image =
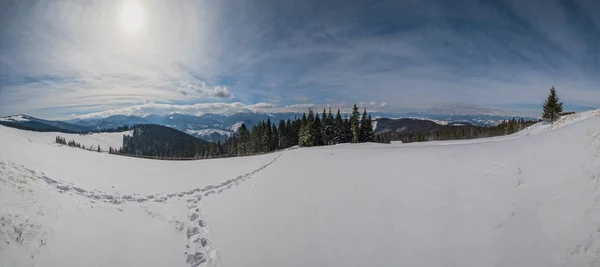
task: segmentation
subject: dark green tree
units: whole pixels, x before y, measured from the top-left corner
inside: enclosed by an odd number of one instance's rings
[[[343,120],[340,113],[340,110],[338,109],[333,125],[334,125],[334,134],[333,143],[335,144],[339,143],[343,143]]]
[[[352,143],[358,143],[360,140],[360,131],[359,118],[360,114],[358,110],[358,108],[356,104],[354,104],[351,117],[350,116],[350,121],[352,137]]]
[[[563,111],[563,104],[556,93],[554,86],[550,89],[550,95],[549,93],[548,97],[543,104],[543,116],[541,116],[545,119],[549,119],[552,124],[560,115]]]
[[[321,121],[319,117],[318,113],[317,113],[313,122],[312,125],[310,132],[311,132],[312,144],[314,146],[319,146],[323,145],[322,141],[321,126]]]
[[[374,136],[374,132],[373,128],[371,115],[368,115],[366,122],[364,136],[365,139],[364,142],[373,142],[375,141]]]

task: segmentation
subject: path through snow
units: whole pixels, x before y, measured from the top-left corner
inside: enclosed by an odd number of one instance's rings
[[[185,225],[178,221],[173,221],[175,228],[185,232],[188,242],[184,254],[186,256],[185,261],[189,266],[195,267],[205,264],[212,266],[219,266],[217,252],[209,240],[210,234],[206,220],[200,206],[201,200],[212,195],[221,193],[251,178],[255,174],[263,170],[273,163],[284,153],[280,152],[277,156],[264,165],[248,173],[224,181],[220,183],[183,191],[168,193],[146,194],[130,193],[121,195],[108,193],[97,190],[90,190],[84,189],[72,183],[65,182],[49,177],[42,172],[30,169],[22,165],[7,161],[0,161],[0,182],[5,185],[9,184],[21,190],[32,190],[27,188],[27,183],[32,181],[46,186],[60,193],[68,193],[81,196],[88,199],[93,203],[97,201],[111,205],[121,212],[124,204],[139,205],[146,202],[164,203],[173,200],[179,200],[187,196],[188,221]],[[31,253],[32,259],[46,243],[50,228],[18,214],[5,213],[0,216],[0,237],[4,234],[5,243],[16,242],[20,245],[26,240],[31,243],[36,238],[40,239],[40,246],[32,246]],[[147,213],[153,217],[158,216],[145,208]],[[4,244],[0,244],[1,251]],[[183,231],[186,224],[187,230]]]

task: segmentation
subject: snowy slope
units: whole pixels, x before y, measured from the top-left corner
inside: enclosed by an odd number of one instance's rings
[[[0,121],[15,122],[17,122],[30,121],[22,115],[13,115],[15,116],[1,117],[0,116]]]
[[[108,147],[119,148],[122,146],[123,135],[131,135],[133,131],[129,131],[112,133],[108,133],[78,134],[70,134],[54,132],[44,132],[24,131],[3,126],[0,126],[0,135],[4,136],[4,134],[20,136],[32,142],[37,142],[49,144],[53,144],[57,135],[65,138],[68,141],[74,140],[87,148],[91,146],[96,149],[99,144],[102,151],[108,151]]]
[[[0,266],[600,266],[600,113],[583,113],[564,118],[560,127],[537,125],[528,133],[487,139],[409,144],[365,144],[295,149],[254,157],[177,162],[140,159],[91,152],[52,144],[53,139],[32,138],[22,131],[0,127]]]

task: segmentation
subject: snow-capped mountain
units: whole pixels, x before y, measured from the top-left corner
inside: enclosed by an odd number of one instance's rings
[[[176,113],[167,115],[150,115],[142,117],[132,116],[116,115],[100,119],[75,119],[66,122],[98,130],[109,129],[121,126],[139,124],[157,124],[173,128],[205,140],[215,142],[220,141],[224,141],[235,132],[236,132],[243,122],[249,129],[261,121],[271,120],[271,122],[277,124],[280,119],[284,120],[302,117],[302,113],[277,113],[241,112],[233,114],[205,114],[197,116]],[[507,116],[473,115],[439,115],[423,113],[407,113],[403,114],[383,113],[374,113],[370,114],[375,118],[386,119],[385,125],[389,128],[397,124],[404,124],[395,120],[400,118],[412,124],[419,123],[420,127],[427,123],[423,120],[431,121],[438,125],[465,125],[488,126],[495,125],[506,119],[510,119],[513,117]],[[382,130],[384,126],[383,121],[375,127],[377,127]],[[535,118],[524,118],[532,121]],[[415,119],[421,121],[409,120],[405,119]]]
[[[46,120],[27,115],[19,114],[0,118],[0,124],[4,125],[23,129],[27,129],[41,131],[52,131],[75,132],[80,133],[85,132],[94,131],[94,129],[90,127],[84,125],[80,125],[67,122],[59,121]]]
[[[286,120],[303,115],[296,113],[279,113],[275,114],[244,112],[229,115],[221,114],[205,114],[197,116],[176,113],[167,115],[151,115],[143,117],[116,115],[101,119],[77,119],[68,121],[71,123],[92,128],[103,129],[115,128],[119,126],[139,124],[157,124],[173,128],[205,140],[215,142],[220,141],[224,141],[234,133],[240,127],[242,123],[246,124],[249,128],[264,120],[270,119],[272,123],[276,123],[282,119]]]

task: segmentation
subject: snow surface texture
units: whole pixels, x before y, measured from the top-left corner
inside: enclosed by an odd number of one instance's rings
[[[364,144],[294,149],[266,155],[238,158],[178,162],[141,159],[91,152],[52,144],[55,135],[32,138],[29,132],[0,127],[0,266],[355,266],[600,266],[600,114],[596,111],[566,116],[552,126],[539,124],[511,136],[475,140],[434,142],[414,144]]]

